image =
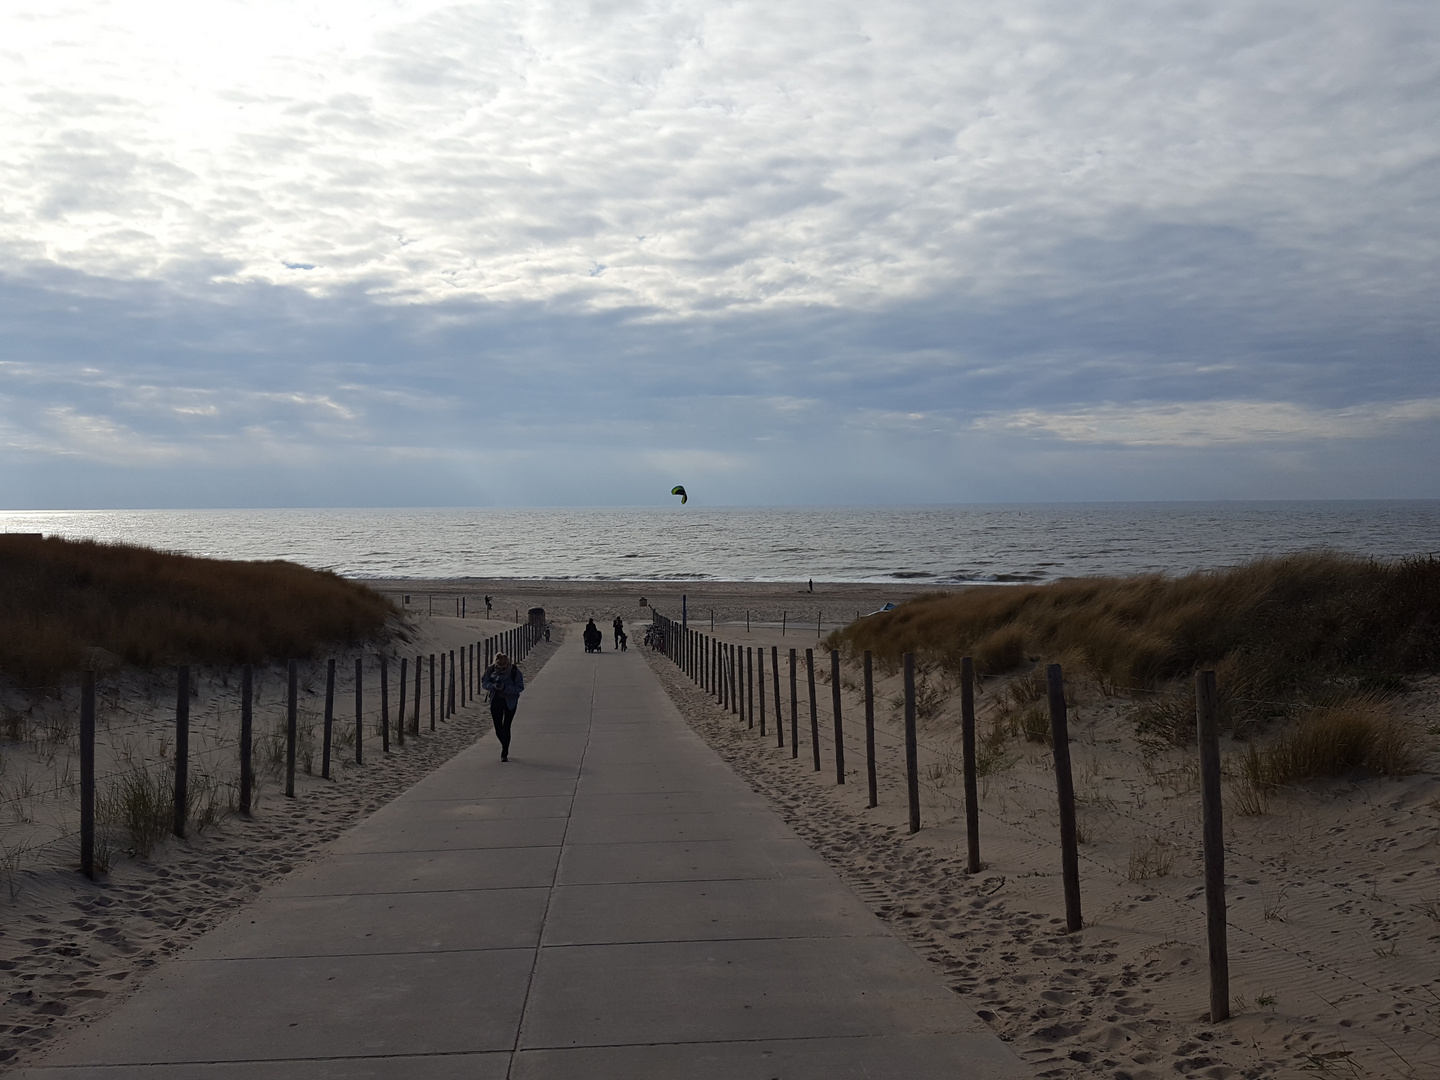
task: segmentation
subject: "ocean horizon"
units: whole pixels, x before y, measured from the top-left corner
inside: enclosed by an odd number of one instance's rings
[[[1440,552],[1440,500],[1299,500],[1270,501],[988,504],[873,507],[703,507],[299,509],[97,510],[0,511],[0,532],[29,532],[148,546],[214,558],[290,560],[356,578],[491,578],[528,580],[905,582],[914,584],[1023,583],[1077,576],[1191,572],[1299,550],[1327,549],[1385,560]]]

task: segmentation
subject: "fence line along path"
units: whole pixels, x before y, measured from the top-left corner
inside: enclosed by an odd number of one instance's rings
[[[20,1075],[28,1077],[205,1077],[606,1078],[869,1078],[975,1080],[1033,1074],[687,727],[638,652],[585,654],[575,633],[521,700],[509,763],[501,763],[494,740],[484,739],[342,837],[324,860],[284,880],[175,960],[160,966],[124,1005]]]

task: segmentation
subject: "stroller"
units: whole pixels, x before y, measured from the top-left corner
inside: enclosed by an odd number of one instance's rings
[[[588,624],[583,634],[583,639],[586,653],[600,652],[603,640],[603,633],[592,623]]]

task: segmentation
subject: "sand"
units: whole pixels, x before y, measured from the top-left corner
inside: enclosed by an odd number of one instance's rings
[[[953,688],[934,672],[920,679],[934,709],[920,727],[924,829],[907,834],[896,673],[881,673],[877,683],[879,807],[866,806],[861,700],[854,668],[841,676],[848,782],[835,785],[828,655],[816,655],[823,770],[811,768],[804,650],[844,620],[920,591],[894,587],[725,584],[378,582],[387,593],[411,596],[408,654],[451,648],[514,624],[515,611],[542,605],[555,626],[593,616],[605,630],[621,614],[638,648],[653,607],[675,618],[686,593],[692,627],[708,630],[712,607],[719,637],[781,655],[786,748],[775,747],[773,687],[767,676],[767,736],[741,725],[657,655],[651,662],[689,723],[1024,1057],[1054,1077],[1440,1076],[1440,682],[1428,680],[1398,706],[1418,727],[1430,755],[1426,773],[1399,780],[1336,781],[1282,793],[1258,816],[1228,815],[1233,1020],[1210,1025],[1193,748],[1150,749],[1135,741],[1132,700],[1072,684],[1075,781],[1079,803],[1084,930],[1064,934],[1052,765],[1045,745],[1013,738],[981,784],[982,872],[967,876]],[[485,732],[489,720],[473,709],[385,757],[372,739],[365,767],[341,766],[333,783],[302,775],[295,801],[285,799],[270,778],[253,819],[229,817],[185,841],[167,841],[147,858],[118,858],[107,883],[93,886],[73,872],[73,846],[20,858],[0,883],[1,1068],[30,1060],[53,1040],[117,1004],[155,963],[184,947],[277,877],[319,856],[329,841]],[[5,823],[39,829],[65,802],[68,738],[4,744]],[[120,672],[102,701],[135,761],[153,760],[171,722],[165,679]],[[223,755],[225,708],[234,673],[201,671],[195,715],[214,716],[216,753]],[[802,752],[791,758],[786,654],[798,649]],[[1003,683],[990,683],[979,698],[982,730],[1007,698]],[[527,675],[543,678],[544,646],[525,663]],[[281,672],[261,677],[273,704]],[[34,732],[45,726],[43,704],[31,716]],[[481,598],[488,592],[495,606],[487,623]],[[468,619],[450,615],[463,594]]]

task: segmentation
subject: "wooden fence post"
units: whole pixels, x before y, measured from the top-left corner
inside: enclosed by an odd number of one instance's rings
[[[449,694],[448,698],[449,710],[448,715],[452,717],[456,710],[456,659],[454,650],[450,650]]]
[[[1210,1019],[1213,1024],[1228,1019],[1230,1015],[1221,780],[1218,742],[1219,706],[1215,672],[1207,669],[1196,674],[1196,696],[1202,806],[1202,826],[1210,981]]]
[[[380,675],[381,716],[382,752],[388,753],[390,748],[388,672],[388,656],[382,652],[379,657]]]
[[[403,747],[405,743],[405,719],[408,677],[408,657],[401,657],[399,677],[399,692],[397,710],[397,721],[396,728],[397,744]]]
[[[189,665],[181,665],[177,670],[176,740],[174,763],[174,812],[173,831],[175,836],[183,839],[186,834],[186,821],[188,794],[189,681]]]
[[[903,658],[904,715],[904,738],[906,761],[907,792],[909,815],[909,830],[912,834],[918,832],[921,826],[918,775],[918,749],[916,731],[916,714],[914,668],[914,657],[912,653],[904,653]]]
[[[963,780],[966,809],[967,847],[967,872],[971,874],[979,873],[981,866],[979,835],[977,770],[976,765],[976,739],[974,701],[974,676],[973,659],[967,655],[961,661],[962,750],[963,756]]]
[[[807,648],[805,654],[810,716],[810,727],[813,757],[813,771],[821,771],[821,764],[818,727],[818,708],[816,700],[813,649]]]
[[[331,775],[331,759],[334,713],[334,698],[336,675],[336,659],[330,658],[327,665],[327,679],[323,733],[322,778],[329,779]]]
[[[295,790],[295,771],[298,731],[298,661],[291,659],[287,665],[287,711],[285,795],[290,798],[294,798]]]
[[[95,845],[95,680],[93,671],[87,670],[82,673],[80,723],[80,871],[92,881],[95,875],[94,855]]]
[[[792,759],[798,759],[798,701],[797,678],[797,652],[792,647],[789,652],[790,710]]]
[[[355,760],[357,765],[363,764],[363,660],[360,656],[355,659],[355,683],[354,687],[355,705]]]
[[[435,654],[429,654],[429,708],[430,730],[436,731],[436,659]]]
[[[1081,902],[1078,871],[1078,855],[1072,771],[1069,750],[1067,710],[1064,693],[1063,673],[1059,663],[1047,666],[1048,699],[1052,732],[1052,753],[1055,766],[1061,839],[1062,870],[1068,932],[1076,932],[1082,928]]]
[[[756,648],[758,697],[759,703],[759,733],[762,738],[766,736],[766,707],[765,698],[766,692],[765,677],[764,654],[763,646]]]
[[[250,817],[252,810],[253,782],[253,666],[246,663],[242,668],[241,682],[240,759],[240,779],[239,812]]]
[[[423,657],[417,653],[415,668],[415,680],[413,714],[413,732],[417,738],[420,734],[420,721],[422,690],[422,677]]]
[[[463,645],[459,651],[458,663],[460,668],[459,691],[458,689],[459,701],[460,708],[465,708],[467,687],[466,674],[466,650]]]
[[[838,650],[831,650],[832,698],[836,761],[837,785],[843,785],[845,781],[845,765],[841,703],[841,679],[840,658]]]
[[[745,671],[744,675],[746,698],[745,703],[748,725],[752,730],[755,725],[754,711],[755,707],[753,652],[753,646],[745,646]]]
[[[784,738],[784,722],[781,699],[780,675],[778,657],[778,646],[772,646],[772,676],[774,700],[775,727],[777,735],[777,746],[782,749],[785,745]]]
[[[788,611],[782,611],[782,637],[787,633]]]
[[[878,805],[878,791],[876,769],[872,655],[870,650],[864,650],[863,657],[867,774],[869,806],[873,808]]]
[[[446,654],[443,650],[439,655],[440,665],[439,681],[440,699],[440,720],[444,721],[447,717],[447,670],[446,666],[447,658]]]

